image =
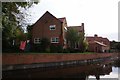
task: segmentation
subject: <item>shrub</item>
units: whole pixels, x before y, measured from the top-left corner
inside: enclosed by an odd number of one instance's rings
[[[50,52],[54,52],[53,53],[57,52],[57,46],[52,44],[50,46]]]
[[[50,42],[47,38],[43,38],[42,40],[41,38],[41,43],[39,44],[32,44],[32,51],[37,52],[50,52],[50,47],[49,49],[50,43]]]
[[[69,53],[71,52],[67,49],[63,49],[63,53]]]
[[[60,53],[64,52],[63,51],[63,47],[61,45],[57,45],[56,49],[57,47],[57,52]]]
[[[50,47],[50,52],[55,53],[62,53],[63,51],[63,47],[61,45],[57,45],[51,44]]]
[[[43,38],[41,41],[41,46],[42,52],[49,52],[50,51],[49,48],[50,42],[47,38]]]
[[[41,52],[41,44],[32,44],[32,51],[35,52]]]

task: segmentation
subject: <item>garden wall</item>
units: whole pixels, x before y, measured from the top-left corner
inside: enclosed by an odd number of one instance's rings
[[[21,53],[16,54],[18,53],[13,54],[15,53],[11,53],[7,54],[3,54],[2,57],[2,65],[6,65],[21,64],[31,64],[38,63],[53,62],[57,62],[66,61],[79,60],[83,60],[94,59],[105,58],[113,56],[115,54],[109,53],[102,53],[88,54],[78,54],[74,53],[70,54],[60,54],[62,53],[54,54],[49,54],[51,53],[47,54],[40,54],[42,53],[38,54],[31,54],[27,53],[21,54],[23,53],[19,54]]]

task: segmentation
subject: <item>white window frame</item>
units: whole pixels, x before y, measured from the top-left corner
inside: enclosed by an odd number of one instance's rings
[[[49,26],[50,30],[56,30],[56,25],[51,25]]]
[[[40,38],[34,38],[34,43],[36,44],[40,44],[41,42]]]
[[[59,43],[59,37],[52,37],[51,39],[51,43]]]

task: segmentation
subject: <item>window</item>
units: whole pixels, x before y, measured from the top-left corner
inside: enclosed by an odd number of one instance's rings
[[[34,43],[37,44],[41,43],[41,42],[40,38],[34,38]]]
[[[59,43],[59,38],[57,37],[53,37],[55,38],[51,38],[51,43]]]
[[[49,26],[50,30],[55,30],[56,29],[56,25],[51,25]]]

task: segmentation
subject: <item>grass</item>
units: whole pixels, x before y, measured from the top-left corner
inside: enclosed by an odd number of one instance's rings
[[[76,52],[72,53],[46,53],[34,52],[15,52],[11,53],[8,54],[12,54],[27,54],[25,55],[29,54],[95,54],[95,52],[87,52],[81,53],[77,52],[77,53]],[[3,54],[4,54],[4,53],[3,52]],[[6,54],[6,53],[5,52],[5,54]]]
[[[84,54],[95,54],[95,52],[83,52],[85,53],[81,53]]]

